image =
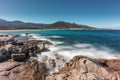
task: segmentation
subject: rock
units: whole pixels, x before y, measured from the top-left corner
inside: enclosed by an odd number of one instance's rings
[[[11,53],[10,52],[6,52],[6,56],[9,57],[11,56]]]
[[[0,41],[6,41],[10,40],[13,36],[9,35],[0,35]]]
[[[0,53],[0,61],[2,61],[7,60],[7,55],[2,55],[4,54]]]
[[[53,45],[53,43],[49,41],[45,40],[47,41],[41,41],[48,45]]]
[[[8,71],[3,71],[5,72],[1,72],[0,75],[1,76],[7,76],[11,73]]]
[[[25,46],[20,49],[19,50],[20,53],[28,53],[28,50],[26,46]]]
[[[25,53],[27,57],[25,58],[28,58],[36,54],[36,53],[40,53],[40,52],[45,50],[45,44],[49,44],[51,43],[47,41],[35,40],[29,40],[29,38],[28,34],[25,34],[25,36],[19,36],[21,35],[12,37],[6,41],[7,40],[3,41],[5,40],[1,41],[0,42],[0,49],[1,53],[6,55],[8,58],[8,59],[12,57],[9,57],[12,55],[10,54],[24,53]],[[3,37],[7,38],[9,36],[1,36],[2,39],[2,37],[5,38]]]
[[[51,59],[47,62],[49,62],[49,66],[52,68],[56,67],[56,63],[54,59]]]
[[[14,41],[28,41],[30,39],[26,36],[21,36],[13,38],[16,40]]]
[[[4,49],[0,50],[0,61],[8,60],[7,59],[7,54],[6,56],[7,52],[6,49],[2,48]]]
[[[4,42],[2,41],[0,41],[0,46],[4,45]]]
[[[7,50],[3,48],[1,51],[0,49],[0,51],[2,55],[6,55]]]
[[[65,65],[59,72],[53,74],[46,77],[46,80],[120,80],[120,73],[112,70],[112,69],[104,67],[101,63],[93,59],[87,57],[81,56],[77,56],[75,57],[67,63]]]
[[[31,59],[29,61],[25,62],[18,62],[12,61],[0,63],[0,80],[45,80],[46,70],[46,68],[44,64],[43,63],[39,63],[38,61]]]
[[[19,54],[12,54],[11,57],[14,61],[21,61],[26,59],[26,54],[22,53],[17,53]]]
[[[120,71],[120,59],[113,59],[107,60],[103,59],[99,59],[98,61],[105,66],[110,68],[116,71]]]
[[[41,51],[45,50],[45,43],[40,43],[38,46],[38,47],[40,50]]]
[[[20,63],[16,62],[11,62],[7,61],[9,62],[4,62],[0,63],[0,73],[4,71],[8,71],[16,67],[22,65]],[[4,66],[4,67],[3,68],[3,66]]]

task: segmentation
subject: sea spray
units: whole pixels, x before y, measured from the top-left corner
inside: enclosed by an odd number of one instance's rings
[[[39,61],[45,63],[47,68],[49,71],[49,73],[53,73],[59,71],[59,69],[61,69],[64,65],[67,62],[75,56],[77,56],[81,55],[97,59],[103,58],[106,59],[116,58],[115,54],[111,54],[113,53],[112,49],[106,48],[108,47],[101,46],[101,48],[96,48],[94,45],[90,44],[77,43],[69,46],[68,45],[64,45],[64,42],[60,41],[57,41],[53,40],[55,41],[50,40],[48,36],[42,36],[34,34],[29,34],[32,35],[34,39],[41,40],[41,39],[44,40],[48,40],[52,42],[53,43],[55,44],[51,45],[46,45],[46,47],[48,50],[49,51],[45,51],[40,54],[37,54],[37,57],[34,57]],[[60,45],[61,44],[63,45]]]
[[[75,56],[77,56],[81,55],[97,59],[99,58],[100,60],[100,58],[104,59],[102,58],[107,59],[116,58],[117,54],[118,53],[114,53],[113,55],[113,50],[108,48],[104,46],[101,46],[98,48],[92,44],[84,43],[77,43],[69,45],[63,45],[66,43],[63,41],[49,39],[52,37],[48,36],[43,36],[39,34],[27,34],[27,35],[30,41],[31,40],[46,40],[51,42],[52,43],[54,44],[52,45],[46,45],[46,48],[49,50],[45,51],[44,51],[39,54],[37,54],[37,57],[33,57],[36,59],[41,62],[45,63],[47,68],[49,71],[49,73],[53,73],[59,71],[59,69],[61,69],[64,65],[67,62]],[[21,36],[26,36],[25,34],[21,34]],[[59,38],[63,38],[62,36],[60,37],[60,35]],[[54,37],[54,38],[58,38],[58,37]]]

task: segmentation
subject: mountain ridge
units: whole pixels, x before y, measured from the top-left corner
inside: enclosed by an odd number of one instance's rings
[[[90,29],[88,30],[93,29],[99,29],[97,28],[85,25],[79,24],[68,22],[62,21],[58,21],[54,23],[49,24],[39,23],[25,22],[17,20],[12,21],[8,21],[3,19],[0,19],[0,29],[8,29],[6,30],[11,29],[86,29],[84,30]]]
[[[3,19],[0,18],[0,22],[7,22],[7,20]]]

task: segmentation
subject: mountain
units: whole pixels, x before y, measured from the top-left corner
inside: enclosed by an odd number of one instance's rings
[[[64,29],[93,29],[95,27],[91,27],[86,25],[82,25],[74,23],[67,22],[61,21],[59,21],[55,23],[49,25],[49,27],[53,28]]]
[[[7,20],[1,19],[0,18],[0,22],[7,22]]]
[[[46,26],[46,24],[42,24],[38,23],[40,24],[34,23],[27,23],[17,20],[13,21],[1,21],[0,24],[0,28],[3,29],[7,29],[11,28],[15,29],[28,28],[37,28],[41,27]],[[1,18],[1,20],[2,20],[2,19]]]
[[[63,21],[60,21],[50,24],[34,23],[28,23],[17,20],[13,21],[9,21],[2,19],[0,19],[0,29],[98,29],[96,28],[85,25],[82,25],[74,23],[67,22]]]

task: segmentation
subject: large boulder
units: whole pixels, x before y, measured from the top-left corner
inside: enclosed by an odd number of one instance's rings
[[[88,58],[88,57],[81,56],[77,56],[75,57],[67,63],[65,65],[59,72],[53,74],[46,77],[46,80],[120,80],[120,76],[119,72],[113,70],[109,68],[104,66],[99,62],[93,59]]]
[[[45,63],[40,63],[37,61],[32,59],[29,61],[25,62],[21,62],[9,61],[1,63],[0,64],[0,80],[45,80],[46,68],[44,64]]]

